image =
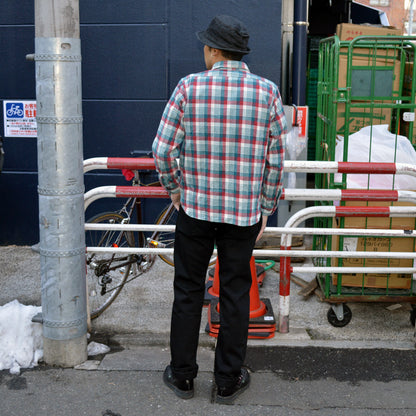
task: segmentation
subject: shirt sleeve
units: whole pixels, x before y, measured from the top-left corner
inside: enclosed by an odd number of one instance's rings
[[[282,190],[283,180],[283,167],[285,143],[287,131],[287,125],[279,92],[277,91],[272,105],[270,118],[269,141],[268,151],[266,157],[261,199],[261,211],[263,215],[270,216],[276,210]]]
[[[155,161],[156,169],[159,174],[159,179],[163,187],[171,194],[176,193],[180,191],[179,184],[179,173],[177,159],[179,156],[180,150],[185,134],[182,121],[184,112],[185,100],[185,87],[182,79],[174,91],[164,110],[158,130],[152,146],[153,156]]]

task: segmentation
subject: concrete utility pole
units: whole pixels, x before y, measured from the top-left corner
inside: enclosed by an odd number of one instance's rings
[[[79,10],[79,0],[35,0],[35,46],[38,146],[40,250],[42,289],[42,315],[44,342],[44,359],[49,364],[70,367],[83,362],[87,359],[87,326],[85,272],[85,242],[83,197],[84,193],[83,172],[81,62]]]

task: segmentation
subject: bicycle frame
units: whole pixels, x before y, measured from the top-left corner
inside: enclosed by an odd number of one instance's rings
[[[126,217],[125,223],[131,223],[133,212],[136,208],[136,218],[137,224],[143,224],[142,203],[142,198],[134,197],[129,197],[120,210],[115,211]],[[160,231],[153,231],[150,237],[146,239],[143,232],[138,232],[138,246],[143,247],[150,246],[155,248],[160,247],[161,243],[157,241]],[[155,186],[155,184],[160,185],[159,182],[146,184],[141,181],[140,176],[140,170],[134,170],[134,177],[132,182],[132,186]],[[163,217],[159,218],[159,223],[164,224],[174,211],[175,209],[174,205],[171,202],[169,206],[164,212]]]

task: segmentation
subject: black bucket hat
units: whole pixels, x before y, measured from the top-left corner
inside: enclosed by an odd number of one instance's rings
[[[206,45],[217,49],[244,54],[250,53],[248,46],[249,35],[243,23],[234,17],[226,15],[217,15],[210,23],[207,29],[204,31],[197,32],[196,35],[200,41]]]

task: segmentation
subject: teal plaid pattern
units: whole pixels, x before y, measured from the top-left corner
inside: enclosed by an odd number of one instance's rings
[[[271,215],[276,208],[281,192],[285,140],[287,128],[278,87],[273,82],[251,73],[245,63],[236,61],[223,61],[215,64],[211,70],[189,75],[179,82],[165,108],[152,149],[161,184],[171,193],[181,192],[181,204],[187,215],[202,220],[232,224],[240,226],[251,226],[260,220],[260,214]],[[178,170],[177,158],[181,166]]]

